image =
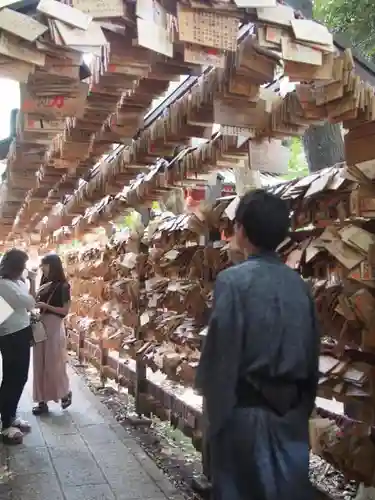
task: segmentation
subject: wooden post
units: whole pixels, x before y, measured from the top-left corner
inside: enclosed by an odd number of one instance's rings
[[[79,341],[77,347],[77,352],[79,363],[80,365],[84,365],[84,349],[85,339],[85,335],[84,331],[80,330],[79,333]]]
[[[143,355],[142,357],[143,349],[141,352],[136,354],[136,376],[135,399],[135,404],[136,412],[140,418],[144,412],[143,401],[143,396],[146,392],[146,388],[147,372],[145,363],[143,361]],[[136,304],[137,316],[137,322],[136,333],[135,331],[137,342],[142,340],[140,319],[142,312],[140,306],[140,302],[141,290],[143,286],[142,280],[140,278],[138,281],[137,306]]]
[[[141,349],[141,353],[136,355],[136,376],[135,399],[135,404],[136,412],[140,418],[144,413],[144,397],[146,393],[147,371],[146,365],[143,361],[143,350]],[[143,312],[141,305],[141,294],[144,288],[145,278],[137,268],[138,279],[137,302],[136,306],[137,316],[137,325],[135,329],[135,335],[138,342],[143,340],[141,332],[141,324],[140,319]],[[137,209],[142,218],[142,224],[146,228],[150,220],[150,209]]]
[[[108,348],[104,346],[103,340],[101,338],[100,343],[100,377],[101,385],[104,387],[107,380],[107,370],[106,370],[108,363],[108,352],[109,352]]]

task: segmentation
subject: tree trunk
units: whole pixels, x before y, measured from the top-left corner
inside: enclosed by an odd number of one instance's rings
[[[331,124],[327,123],[321,126],[312,126],[304,133],[303,140],[304,150],[310,173],[316,172],[326,167],[329,167],[344,161],[344,145],[340,124]],[[296,10],[301,12],[303,16],[309,19],[313,18],[313,4],[312,0],[288,0],[288,4]]]
[[[327,123],[321,126],[310,126],[303,136],[303,142],[304,150],[310,173],[316,172],[324,168],[343,162],[345,158],[344,149],[344,144],[340,124],[331,124]]]
[[[163,211],[169,211],[176,215],[184,213],[185,205],[184,192],[182,188],[176,188],[169,192],[164,195],[163,200],[159,201],[161,207]]]

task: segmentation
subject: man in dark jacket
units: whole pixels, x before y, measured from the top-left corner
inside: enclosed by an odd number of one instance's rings
[[[314,406],[318,377],[319,336],[313,303],[308,287],[297,273],[283,264],[274,251],[287,235],[289,227],[289,213],[287,205],[279,198],[258,189],[244,195],[236,211],[236,241],[247,257],[246,261],[220,273],[216,281],[213,310],[197,376],[197,386],[205,398],[209,424],[214,500],[308,500],[312,494],[308,476],[309,456],[308,420]]]

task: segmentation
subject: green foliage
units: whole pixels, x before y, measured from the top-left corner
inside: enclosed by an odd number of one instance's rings
[[[133,210],[132,211],[125,214],[123,218],[118,219],[115,224],[117,229],[120,230],[128,228],[132,231],[136,229],[139,225],[141,220],[141,216],[140,215],[137,211]]]
[[[124,216],[122,220],[121,219],[116,221],[116,226],[118,229],[122,229],[129,228],[130,230],[134,230],[138,227],[141,222],[141,216],[137,211],[133,210],[134,211],[129,212]],[[160,207],[159,202],[155,201],[151,204],[151,209],[161,211]]]
[[[135,223],[135,216],[136,212],[132,212],[124,216],[124,218],[123,222],[119,224],[119,227],[122,228],[127,228],[132,229]]]
[[[66,244],[61,244],[57,246],[57,253],[63,252],[65,251],[74,250],[82,246],[82,241],[80,240],[75,240],[77,239],[73,240],[70,243]]]
[[[288,173],[282,177],[285,179],[290,180],[299,177],[303,177],[309,174],[307,162],[304,153],[303,146],[301,138],[297,137],[294,137],[289,140],[290,155],[288,169]]]
[[[375,56],[375,9],[374,0],[314,0],[314,18],[322,22],[334,32],[340,33],[346,35],[356,49],[371,59]]]

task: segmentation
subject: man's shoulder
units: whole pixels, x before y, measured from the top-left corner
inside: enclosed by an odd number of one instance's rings
[[[226,269],[218,274],[221,281],[229,283],[231,282],[235,283],[244,282],[249,283],[249,281],[262,281],[262,279],[267,279],[271,276],[277,279],[279,275],[292,284],[297,284],[302,286],[306,286],[302,278],[297,272],[286,265],[281,261],[269,262],[265,260],[252,260],[250,259]]]
[[[249,272],[252,266],[250,262],[246,261],[245,262],[232,266],[224,270],[219,273],[218,277],[221,281],[230,282],[237,282],[240,276],[243,280],[244,277],[249,277]]]
[[[20,285],[18,282],[3,278],[0,278],[0,288],[4,290],[16,290],[20,289]]]
[[[27,285],[20,280],[15,281],[1,278],[0,281],[0,295],[6,299],[11,297],[28,295],[28,290]]]

